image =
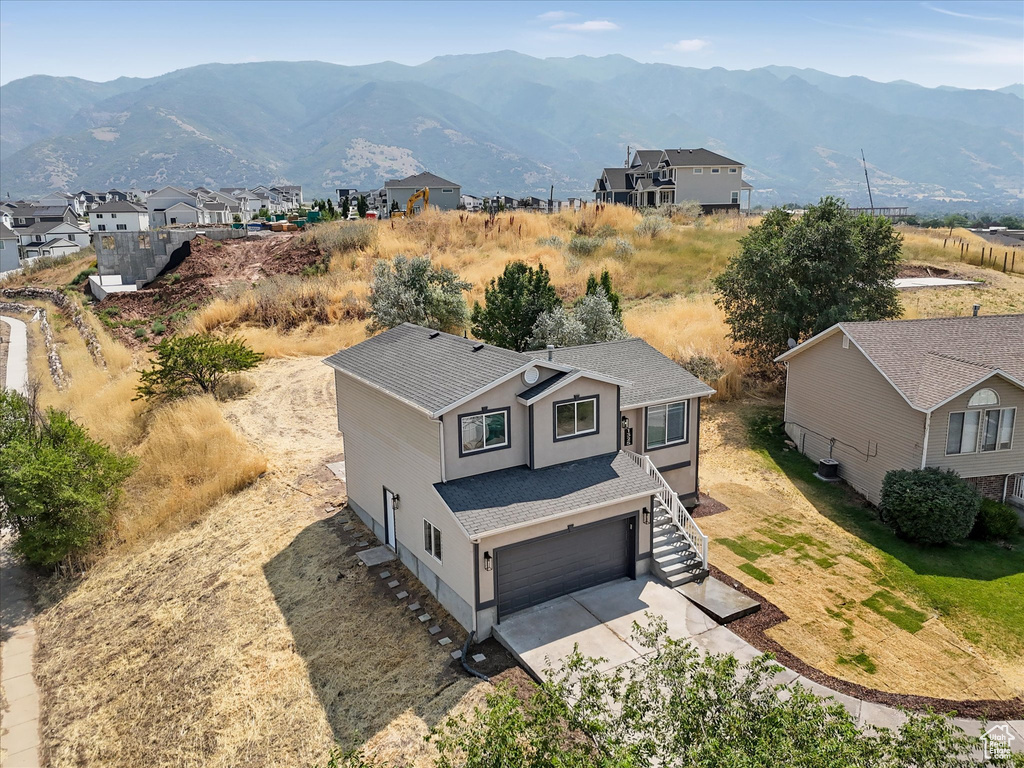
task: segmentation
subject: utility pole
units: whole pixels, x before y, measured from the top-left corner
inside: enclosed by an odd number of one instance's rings
[[[862,156],[862,160],[869,198],[869,202],[871,209],[872,215],[874,215],[874,210],[873,199],[871,191],[870,184],[866,165],[866,161],[863,150],[861,150]]]
[[[625,164],[624,162],[624,167],[628,168],[630,159],[631,149],[630,145],[627,145],[627,150]]]

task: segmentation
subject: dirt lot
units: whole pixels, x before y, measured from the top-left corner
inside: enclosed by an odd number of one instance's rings
[[[296,275],[322,260],[321,253],[313,243],[305,244],[298,235],[291,233],[274,233],[269,235],[228,241],[214,241],[199,236],[191,242],[191,252],[177,266],[169,268],[163,276],[143,290],[110,295],[94,308],[121,342],[133,348],[142,347],[151,340],[153,322],[159,320],[172,332],[185,326],[189,315],[216,295],[233,284],[248,286],[263,278],[274,275]],[[146,338],[136,334],[138,327],[147,332]]]
[[[879,690],[951,699],[1007,699],[1024,694],[1024,668],[1019,659],[970,643],[914,595],[887,581],[878,563],[879,551],[821,514],[786,476],[772,470],[749,446],[743,414],[752,404],[711,404],[701,422],[701,489],[729,508],[699,521],[711,540],[710,560],[730,577],[758,591],[789,617],[766,632],[768,636],[804,661],[836,677]],[[921,624],[908,631],[902,618],[919,617]],[[874,605],[884,594],[886,606]]]
[[[468,677],[411,613],[395,601],[379,578],[359,563],[354,543],[366,530],[343,508],[344,486],[323,466],[326,460],[340,458],[341,440],[334,423],[333,379],[317,358],[265,362],[254,377],[258,385],[245,399],[225,405],[226,416],[269,458],[270,470],[251,487],[219,503],[198,523],[152,544],[108,557],[40,617],[37,675],[43,692],[45,752],[52,765],[157,766],[305,766],[322,759],[335,740],[347,745],[366,744],[379,757],[423,765],[428,753],[423,735],[455,708],[480,700],[489,686]],[[410,590],[458,644],[463,637],[449,618],[410,582]],[[405,569],[389,564],[391,571],[406,579]]]

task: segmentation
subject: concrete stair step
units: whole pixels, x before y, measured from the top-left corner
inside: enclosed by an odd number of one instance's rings
[[[679,573],[687,573],[700,568],[700,562],[694,559],[692,560],[681,560],[665,565],[658,563],[658,568],[664,576],[670,577]]]
[[[665,579],[669,585],[673,588],[696,581],[701,581],[705,579],[710,575],[708,569],[702,569],[699,565],[692,570],[671,575]]]
[[[664,569],[671,565],[682,563],[690,563],[697,560],[697,554],[691,550],[676,550],[674,551],[667,551],[654,554],[654,561]]]
[[[681,532],[674,532],[669,534],[663,534],[655,537],[653,543],[655,549],[667,547],[690,547],[689,541]]]
[[[659,547],[655,547],[652,553],[653,558],[660,562],[668,558],[676,557],[689,558],[696,556],[696,552],[688,545],[672,545]]]

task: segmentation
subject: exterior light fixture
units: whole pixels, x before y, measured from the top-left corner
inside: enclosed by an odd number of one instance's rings
[[[627,429],[629,426],[629,422],[630,424],[628,417],[622,415],[621,420],[621,425],[623,429]]]
[[[398,511],[400,504],[400,495],[394,494],[392,498],[392,504],[394,511]]]
[[[642,511],[642,522],[646,525],[650,524],[650,512],[648,508],[644,507]]]
[[[491,571],[493,566],[492,563],[492,554],[488,550],[484,554],[484,571]]]

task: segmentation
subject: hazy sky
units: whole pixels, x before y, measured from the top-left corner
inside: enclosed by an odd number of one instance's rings
[[[1023,1],[919,2],[492,2],[481,0],[462,2],[240,2],[184,1],[63,2],[0,0],[0,84],[32,74],[69,75],[101,81],[124,75],[148,77],[200,63],[278,60],[318,60],[342,64],[360,64],[389,60],[416,65],[435,56],[511,49],[539,57],[620,54],[645,62],[657,61],[702,68],[748,69],[771,64],[813,68],[839,75],[861,75],[878,81],[907,80],[928,86],[947,85],[972,88],[995,88],[1024,81],[1024,5]]]

